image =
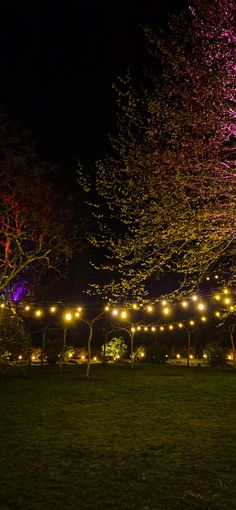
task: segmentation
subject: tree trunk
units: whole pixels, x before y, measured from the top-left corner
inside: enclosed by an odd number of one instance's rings
[[[43,368],[43,361],[45,348],[46,332],[48,326],[47,325],[44,329],[43,333],[42,342],[41,357],[41,368]]]
[[[89,324],[89,329],[88,346],[88,358],[86,372],[86,378],[89,378],[90,371],[91,359],[91,343],[93,332],[93,325],[91,324]]]
[[[231,343],[232,350],[233,356],[233,368],[236,369],[236,358],[235,347],[234,336],[235,324],[231,325],[229,325],[229,332]]]
[[[64,363],[64,357],[66,346],[66,340],[67,328],[64,328],[63,341],[62,353],[61,354],[59,366],[60,372],[62,371],[63,361]]]
[[[134,366],[134,332],[131,332],[130,341],[131,339],[131,367],[133,370]]]
[[[190,357],[191,341],[191,334],[190,330],[186,329],[187,333],[188,340],[187,349],[187,365],[189,368],[190,364]]]

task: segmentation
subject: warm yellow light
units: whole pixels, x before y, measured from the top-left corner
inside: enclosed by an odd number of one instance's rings
[[[223,288],[223,292],[225,295],[230,293],[229,292],[229,291],[226,287],[224,290]]]
[[[22,355],[19,355],[18,358],[20,361],[22,359]]]
[[[216,311],[215,314],[216,317],[220,317],[220,312],[218,311]]]
[[[160,331],[164,331],[164,327],[162,326],[160,326]]]
[[[127,317],[127,312],[126,311],[122,311],[121,313],[121,317],[122,319],[126,319]]]
[[[143,351],[141,354],[141,357],[145,357],[145,353]]]
[[[93,358],[94,361],[97,361],[97,357],[95,355]]]
[[[65,319],[65,320],[69,322],[70,320],[71,322],[72,316],[72,315],[69,311],[67,314],[66,312]]]
[[[207,354],[204,353],[203,356],[203,358],[207,359]]]
[[[3,304],[2,302],[0,306],[2,307],[0,308],[2,308],[6,307],[5,306],[4,302]]]
[[[78,312],[76,312],[75,315],[76,318],[80,317],[80,313]]]
[[[25,306],[24,310],[25,308],[25,311],[29,311],[30,310],[30,306],[26,305],[28,306]]]
[[[202,322],[206,322],[206,317],[204,316],[202,316],[201,319]]]
[[[120,355],[118,355],[117,354],[116,359],[120,359]]]
[[[178,326],[179,328],[183,328],[183,324],[181,323],[179,323]]]
[[[51,313],[55,313],[56,312],[56,308],[57,307],[54,306],[50,307],[50,311]]]
[[[192,320],[190,320],[189,324],[192,326],[194,326],[195,322]]]
[[[71,353],[69,353],[68,356],[70,358],[72,358],[73,354]]]
[[[205,278],[207,279],[205,280],[208,280],[209,282],[210,278],[209,276]]]
[[[35,360],[35,355],[32,355],[31,358],[33,360]]]
[[[214,278],[217,279],[219,278],[218,275],[215,275]]]
[[[131,331],[134,332],[135,332],[135,327],[131,327]]]
[[[199,303],[198,308],[200,310],[204,310],[205,307],[203,303]]]
[[[233,358],[234,357],[230,354],[227,356],[228,360],[232,360]]]
[[[193,359],[193,355],[191,353],[189,357],[191,358],[189,359]]]
[[[144,330],[144,331],[148,331],[148,329],[145,325]]]
[[[228,298],[227,297],[224,301],[224,302],[226,305],[230,304],[230,299]]]
[[[116,309],[115,308],[112,312],[113,315],[117,316],[118,314],[118,310]]]
[[[135,302],[132,306],[133,309],[136,310],[138,309],[138,307],[136,303]]]
[[[234,310],[234,306],[231,305],[229,308],[229,310],[233,312]]]
[[[188,305],[189,304],[185,301],[184,300],[181,304],[183,308],[186,308]]]
[[[110,309],[111,308],[107,305],[106,307],[105,305],[105,311],[109,311]]]
[[[167,307],[163,309],[164,314],[167,315],[169,314],[169,308]]]
[[[138,325],[137,330],[140,331],[141,329],[140,325],[139,327]]]
[[[198,297],[195,295],[193,295],[192,298],[193,301],[197,301]]]
[[[148,312],[152,312],[153,310],[153,308],[150,304],[148,307],[147,305],[147,310]]]
[[[151,328],[151,332],[152,330],[153,332],[157,330],[156,329],[153,325]]]
[[[214,296],[217,301],[221,300],[220,299],[220,296],[221,295],[217,294]]]
[[[178,354],[175,356],[179,359],[180,358],[180,354]]]
[[[35,315],[38,317],[42,315],[42,311],[40,310],[36,310]]]
[[[82,354],[81,359],[84,360],[85,358],[84,354],[83,356]]]
[[[77,307],[77,311],[80,312],[82,311],[82,307]]]
[[[169,329],[172,330],[174,329],[172,324],[171,326],[170,324]]]
[[[165,300],[164,301],[163,299],[162,304],[164,307],[167,303],[167,301]]]

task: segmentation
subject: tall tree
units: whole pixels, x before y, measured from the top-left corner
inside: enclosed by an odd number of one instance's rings
[[[48,268],[59,270],[71,255],[74,241],[73,236],[73,226],[70,222],[72,218],[69,202],[66,198],[62,204],[58,186],[58,176],[54,167],[40,158],[30,134],[19,129],[2,116],[0,120],[0,171],[1,175],[0,190],[0,291],[6,291],[20,277],[26,278],[33,270],[41,274]]]
[[[101,290],[118,298],[145,294],[148,281],[154,276],[167,270],[182,275],[178,285],[185,292],[197,286],[208,272],[221,265],[235,283],[235,236],[236,190],[235,151],[236,116],[235,107],[235,9],[232,0],[211,0],[207,3],[202,0],[195,0],[189,11],[170,20],[168,33],[160,31],[157,36],[149,27],[145,28],[149,51],[153,60],[152,66],[146,71],[142,87],[134,88],[130,75],[120,82],[118,93],[119,112],[117,136],[111,139],[112,150],[106,160],[97,164],[96,190],[103,202],[101,212],[97,213],[100,232],[91,238],[94,245],[106,249],[107,261],[103,268],[115,271],[115,278]],[[105,222],[108,210],[110,219]]]

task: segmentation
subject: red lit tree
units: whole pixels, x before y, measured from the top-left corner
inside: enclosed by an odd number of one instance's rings
[[[72,214],[66,198],[63,205],[57,191],[58,187],[56,169],[40,159],[30,135],[14,127],[2,116],[0,123],[0,170],[1,174],[0,189],[1,193],[0,204],[0,291],[5,291],[20,275],[25,276],[35,269],[40,275],[48,268],[60,269],[65,261],[71,256],[74,241],[73,236],[73,226],[71,222]]]

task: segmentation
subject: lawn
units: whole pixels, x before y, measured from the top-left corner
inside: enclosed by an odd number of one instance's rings
[[[235,461],[236,417],[235,408],[236,376],[231,369],[194,368],[163,366],[145,366],[133,370],[124,366],[105,366],[97,365],[92,367],[90,381],[84,380],[84,366],[66,367],[61,375],[55,370],[47,368],[43,369],[33,367],[23,372],[9,373],[0,383],[1,407],[1,465],[0,510],[104,510],[108,509],[133,510],[232,510],[236,508],[236,465]]]

